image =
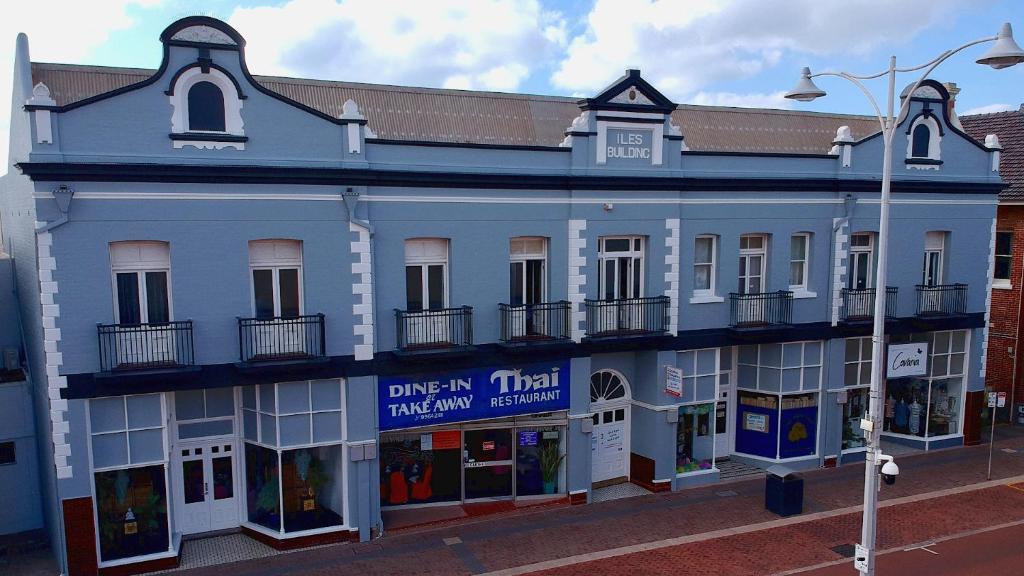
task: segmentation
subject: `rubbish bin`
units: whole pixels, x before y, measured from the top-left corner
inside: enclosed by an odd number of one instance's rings
[[[799,514],[802,512],[804,482],[803,478],[790,469],[780,465],[775,465],[767,469],[765,489],[765,508],[783,517]]]

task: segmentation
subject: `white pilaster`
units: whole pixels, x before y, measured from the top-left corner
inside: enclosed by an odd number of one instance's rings
[[[670,298],[669,319],[668,331],[672,336],[678,332],[679,294],[680,230],[681,219],[665,219],[666,233],[665,245],[667,249],[666,264],[664,276],[665,284],[665,295]]]
[[[586,220],[568,220],[568,257],[569,261],[568,274],[568,300],[570,304],[570,332],[572,339],[576,342],[580,342],[584,335],[583,324],[585,320],[584,302],[586,277],[582,270],[586,265],[586,258],[583,251],[586,246],[586,240],[582,234],[587,225]]]
[[[51,440],[53,444],[55,458],[53,463],[57,477],[61,479],[74,477],[72,466],[68,464],[71,454],[71,448],[67,441],[69,426],[66,418],[67,401],[60,398],[60,390],[67,387],[67,379],[59,373],[64,360],[60,351],[61,331],[56,324],[60,315],[59,304],[41,304],[42,323],[44,327],[44,342],[45,376],[52,428]],[[52,279],[52,274],[57,268],[57,262],[51,251],[53,240],[50,232],[37,233],[37,256],[41,279],[45,276],[46,280],[41,283],[41,296],[46,295],[48,302],[52,302],[53,295],[58,293],[58,283]]]
[[[840,226],[835,232],[834,259],[833,277],[832,290],[832,308],[831,323],[833,327],[838,324],[841,305],[841,290],[845,284],[846,272],[847,248],[849,239],[848,232],[848,223],[844,222],[840,225],[841,218],[835,218],[833,221],[833,226]]]
[[[374,353],[374,336],[372,290],[373,285],[369,231],[363,226],[350,222],[350,232],[358,233],[358,240],[350,243],[350,251],[358,258],[351,265],[353,280],[352,290],[353,294],[353,334],[355,338],[354,355],[356,360],[372,360]]]
[[[995,259],[995,247],[997,227],[997,219],[993,217],[990,233],[990,241],[988,253],[988,269],[986,289],[985,311],[980,369],[980,376],[983,380],[986,376],[987,352],[989,334],[989,325],[991,312],[992,286],[994,273]]]

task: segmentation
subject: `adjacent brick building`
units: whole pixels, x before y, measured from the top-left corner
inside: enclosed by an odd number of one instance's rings
[[[1022,291],[1024,287],[1024,267],[1019,256],[1024,253],[1024,104],[1017,111],[961,117],[965,132],[983,140],[987,134],[996,134],[1002,147],[1000,155],[1000,173],[1009,185],[999,196],[995,253],[997,261],[991,294],[989,343],[986,367],[986,386],[992,390],[1005,392],[1009,395],[1008,406],[1021,406],[1024,402],[1022,354],[1018,353],[1022,310]],[[1011,419],[1018,423],[1024,423],[1024,414],[1017,412],[1011,413],[1008,407],[1001,415],[999,419]]]

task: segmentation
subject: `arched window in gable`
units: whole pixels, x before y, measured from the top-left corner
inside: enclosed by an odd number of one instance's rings
[[[189,89],[187,101],[188,111],[188,131],[207,131],[224,132],[226,127],[225,115],[224,96],[220,88],[212,82],[206,81],[201,81],[196,83]]]
[[[912,134],[912,146],[911,157],[924,158],[929,157],[929,148],[931,137],[931,130],[926,124],[922,123],[914,127]]]

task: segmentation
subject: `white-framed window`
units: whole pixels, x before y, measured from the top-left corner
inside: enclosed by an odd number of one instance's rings
[[[167,454],[164,435],[164,407],[161,393],[143,395],[120,396],[91,399],[89,403],[91,448],[93,470],[99,470],[164,462]]]
[[[855,233],[850,236],[849,259],[850,263],[847,278],[847,288],[851,290],[865,290],[873,287],[873,265],[874,233]]]
[[[844,387],[852,387],[870,385],[873,347],[871,337],[859,337],[857,338],[847,338],[845,342]]]
[[[440,238],[422,238],[405,240],[406,289],[407,297],[406,309],[411,312],[445,309],[448,305],[448,268],[449,240]]]
[[[993,285],[998,286],[1009,286],[1011,283],[1012,263],[1013,257],[1013,231],[996,231],[995,251],[994,280]]]
[[[609,300],[630,299],[644,297],[644,265],[645,239],[641,236],[610,236],[600,238],[598,255],[599,271],[599,300]]]
[[[765,288],[765,277],[768,237],[764,234],[748,234],[740,236],[740,251],[738,293],[743,294],[758,294],[763,292]]]
[[[172,317],[170,290],[170,255],[168,243],[159,241],[122,241],[109,244],[114,295],[115,324],[123,325],[162,324],[169,322]]]
[[[809,282],[809,268],[811,237],[811,233],[799,233],[791,235],[790,250],[790,273],[789,286],[790,290],[808,291]]]
[[[933,115],[919,115],[912,123],[907,136],[907,158],[912,164],[914,160],[923,160],[938,161],[942,158],[940,152],[941,132],[939,124]]]
[[[693,292],[694,296],[713,296],[716,292],[716,270],[717,248],[717,235],[698,235],[694,241],[694,283]]]
[[[923,285],[929,287],[935,287],[943,284],[943,263],[946,238],[946,232],[931,231],[926,233],[922,281]]]
[[[546,278],[547,238],[539,237],[516,237],[510,239],[510,305],[517,306],[538,304],[546,302]]]
[[[235,407],[234,389],[229,387],[193,390],[179,390],[174,393],[174,419],[177,431],[176,436],[179,440],[234,435]]]
[[[277,318],[295,318],[302,315],[303,303],[302,276],[302,242],[295,240],[274,239],[249,241],[249,256],[253,311],[254,317],[262,321]]]
[[[968,329],[907,335],[892,335],[892,342],[926,342],[929,346],[929,361],[927,375],[920,377],[895,379],[886,381],[883,431],[888,434],[921,438],[930,438],[953,435],[962,433],[962,422],[960,416],[965,400],[965,377],[970,338]]]
[[[216,68],[210,68],[205,72],[197,65],[185,70],[178,75],[169,97],[172,107],[171,130],[172,134],[208,134],[215,143],[218,135],[244,136],[244,130],[241,116],[242,102],[235,83],[227,74]],[[244,150],[244,138],[240,142],[224,142],[219,146],[209,146],[214,147],[230,146]],[[187,145],[187,141],[175,142],[177,148]]]

